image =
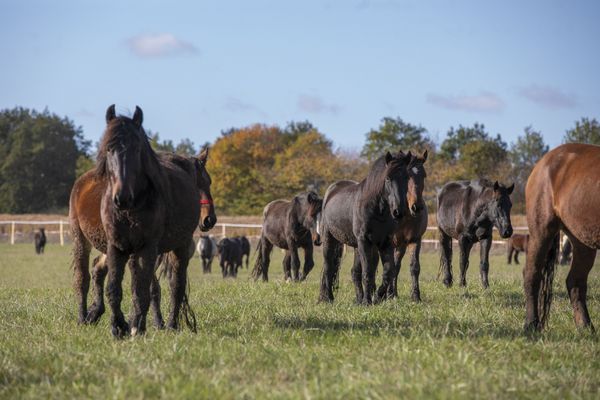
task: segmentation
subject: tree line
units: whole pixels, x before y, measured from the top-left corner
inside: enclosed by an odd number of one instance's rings
[[[384,117],[377,126],[365,134],[366,140],[361,152],[356,154],[336,148],[327,137],[308,121],[291,122],[284,126],[259,124],[224,130],[214,143],[198,145],[186,138],[177,143],[167,139],[161,140],[159,133],[147,130],[149,140],[155,150],[192,155],[198,153],[202,146],[211,145],[211,151],[207,167],[212,177],[212,190],[218,212],[229,215],[260,215],[265,204],[276,198],[289,198],[301,191],[312,189],[323,195],[327,185],[338,179],[360,180],[366,175],[370,163],[387,151],[408,150],[419,152],[428,151],[426,197],[430,210],[435,209],[436,190],[449,180],[483,178],[516,184],[513,199],[515,212],[522,211],[524,206],[524,187],[533,166],[549,149],[540,132],[528,125],[512,144],[505,143],[500,134],[491,134],[481,123],[465,126],[451,127],[442,143],[435,143],[425,127],[406,122],[400,117]],[[83,137],[83,130],[66,117],[60,117],[46,110],[41,112],[19,107],[0,111],[0,213],[66,212],[71,188],[77,177],[94,166],[95,146]],[[596,119],[583,118],[564,133],[563,142],[600,143],[600,125]]]

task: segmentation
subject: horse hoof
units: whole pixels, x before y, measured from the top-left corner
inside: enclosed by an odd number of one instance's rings
[[[333,303],[334,299],[333,297],[325,296],[326,295],[321,295],[319,298],[318,303]]]
[[[415,303],[419,303],[421,302],[421,298],[419,293],[413,293],[411,297],[412,301],[417,302]]]
[[[448,288],[452,287],[453,283],[452,279],[444,279],[443,284]]]

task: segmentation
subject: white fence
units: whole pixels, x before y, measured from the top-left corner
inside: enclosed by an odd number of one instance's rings
[[[17,225],[33,225],[42,226],[53,225],[58,226],[58,230],[48,231],[45,233],[52,234],[58,234],[59,236],[60,245],[64,247],[65,241],[66,229],[65,229],[69,222],[65,220],[49,220],[47,221],[0,221],[0,226],[10,226],[10,244],[15,244],[15,240],[18,235],[23,236],[23,234],[17,230]],[[227,228],[257,229],[258,231],[256,237],[260,235],[261,224],[247,224],[225,223],[217,223],[212,231],[214,235],[220,227],[220,237],[227,237]],[[430,239],[424,239],[422,243],[433,244],[437,250],[438,245],[438,240]],[[513,230],[523,232],[528,231],[528,227],[513,227]],[[504,240],[494,240],[491,244],[498,245],[502,245],[507,242]],[[437,231],[437,227],[431,226],[426,228],[429,231]]]

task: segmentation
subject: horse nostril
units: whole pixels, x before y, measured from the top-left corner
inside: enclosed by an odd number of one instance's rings
[[[416,213],[418,210],[418,208],[416,204],[414,204],[411,206],[411,210]]]

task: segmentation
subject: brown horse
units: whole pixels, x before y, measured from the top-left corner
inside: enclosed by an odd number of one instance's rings
[[[552,286],[559,242],[559,231],[563,230],[573,245],[573,257],[566,281],[567,289],[574,312],[576,326],[593,328],[586,304],[588,274],[594,263],[596,252],[600,247],[600,174],[598,169],[600,164],[600,146],[572,143],[562,145],[546,154],[535,166],[528,180],[526,188],[526,209],[530,237],[528,247],[526,266],[523,271],[526,306],[525,329],[530,330],[542,330],[547,323],[552,296]]]
[[[515,264],[519,265],[518,256],[519,252],[527,252],[527,247],[529,238],[529,234],[513,234],[507,242],[507,261],[510,265],[513,259],[513,253],[514,255],[514,260]]]
[[[175,156],[159,156],[151,148],[142,126],[143,114],[139,106],[132,117],[116,116],[114,105],[108,108],[106,115],[107,128],[101,141],[96,168],[81,176],[75,183],[71,193],[69,215],[74,247],[74,285],[79,305],[79,323],[96,322],[102,312],[101,294],[96,293],[96,302],[88,314],[87,301],[90,279],[88,266],[91,246],[106,254],[107,274],[107,297],[112,313],[111,323],[113,335],[120,337],[128,333],[130,325],[132,334],[145,331],[146,317],[151,298],[150,287],[155,280],[154,273],[157,255],[173,251],[172,275],[170,280],[171,304],[168,327],[177,329],[178,316],[185,293],[190,243],[200,217],[200,230],[207,231],[217,222],[210,192],[210,178],[204,166],[208,152],[204,151],[198,159],[190,160]],[[129,326],[120,308],[124,267],[128,259],[132,278],[132,293],[133,307]],[[96,284],[103,281],[103,275]]]

